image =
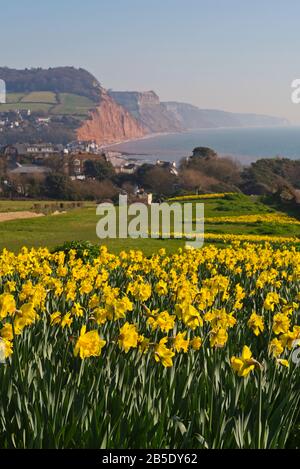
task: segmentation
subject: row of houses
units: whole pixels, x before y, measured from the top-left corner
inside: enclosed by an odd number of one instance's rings
[[[43,158],[48,157],[52,155],[58,155],[64,153],[64,146],[60,144],[43,143],[31,144],[17,143],[13,145],[7,145],[1,149],[1,154],[7,155],[24,156],[33,156],[37,155]]]
[[[22,144],[8,145],[0,150],[0,156],[5,163],[6,168],[11,174],[22,175],[40,175],[50,173],[53,169],[54,160],[60,171],[67,175],[72,179],[85,179],[85,164],[86,160],[99,161],[99,159],[110,162],[114,168],[115,174],[124,174],[131,175],[135,173],[138,168],[143,162],[139,160],[129,160],[124,158],[121,153],[108,151],[104,152],[100,152],[98,147],[93,146],[93,142],[86,142],[86,146],[79,147],[71,146],[65,147],[59,144],[42,143],[34,144]],[[178,171],[175,162],[171,162],[156,160],[156,166],[169,170],[170,174],[178,175]],[[84,150],[90,150],[91,148],[95,151],[83,151]],[[82,152],[77,149],[82,147]]]
[[[1,106],[0,108],[0,132],[4,132],[10,129],[20,130],[21,131],[29,127],[29,125],[33,126],[38,129],[45,126],[49,125],[52,119],[51,117],[36,116],[32,115],[30,109],[18,110],[20,109],[9,111],[1,112]]]
[[[66,145],[58,144],[46,143],[44,142],[31,144],[27,143],[17,143],[13,145],[8,145],[1,150],[1,153],[5,153],[7,152],[11,153],[13,152],[19,155],[38,155],[41,157],[47,157],[52,155],[65,154],[78,154],[83,153],[98,154],[98,155],[103,153],[103,147],[102,147],[93,141],[89,142],[80,142],[76,141],[70,143]],[[49,118],[39,118],[40,121],[45,121]]]
[[[0,157],[7,173],[14,175],[24,175],[31,176],[47,174],[56,169],[73,179],[85,179],[84,173],[85,161],[90,160],[99,161],[99,159],[106,160],[106,156],[89,153],[72,154],[61,152],[59,146],[53,147],[44,145],[39,153],[36,146],[27,146],[25,152],[23,146],[19,154],[20,147],[6,147],[1,153]]]

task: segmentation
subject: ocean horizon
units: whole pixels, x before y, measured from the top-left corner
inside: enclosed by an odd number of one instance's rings
[[[110,150],[121,152],[146,162],[152,162],[158,159],[166,161],[175,161],[177,164],[182,158],[191,154],[193,149],[198,146],[204,146],[209,147],[217,151],[220,156],[230,156],[244,164],[248,164],[260,158],[285,157],[292,159],[300,159],[300,126],[286,126],[282,127],[263,127],[227,128],[201,129],[178,133],[162,134],[150,136],[142,139],[129,141],[109,146]]]

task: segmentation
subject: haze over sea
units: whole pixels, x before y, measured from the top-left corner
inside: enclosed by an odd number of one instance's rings
[[[128,142],[111,146],[110,149],[133,154],[137,158],[150,162],[158,159],[177,162],[183,157],[190,155],[193,149],[197,146],[207,146],[212,148],[221,155],[229,155],[238,160],[243,164],[247,164],[260,158],[267,157],[287,157],[293,159],[300,159],[300,126],[285,126],[287,127],[249,128],[224,128],[195,130],[182,133],[158,135],[143,139]]]

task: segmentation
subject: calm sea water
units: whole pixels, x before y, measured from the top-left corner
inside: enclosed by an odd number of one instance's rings
[[[300,127],[289,127],[249,128],[234,128],[204,129],[177,134],[160,135],[112,146],[111,149],[130,153],[141,159],[149,162],[158,159],[178,162],[182,157],[190,155],[193,149],[197,146],[207,146],[212,148],[217,151],[220,155],[230,155],[245,164],[260,158],[265,157],[285,156],[294,159],[300,159]]]

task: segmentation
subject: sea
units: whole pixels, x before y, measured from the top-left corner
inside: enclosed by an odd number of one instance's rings
[[[285,157],[293,159],[300,159],[300,126],[286,126],[284,127],[275,127],[227,128],[203,129],[184,132],[180,133],[153,135],[139,140],[133,140],[109,147],[110,150],[120,152],[126,154],[132,158],[151,163],[158,159],[166,161],[174,161],[177,163],[183,158],[192,154],[192,150],[198,146],[203,146],[212,148],[221,156],[230,156],[245,166],[256,160],[261,158],[280,157]]]

